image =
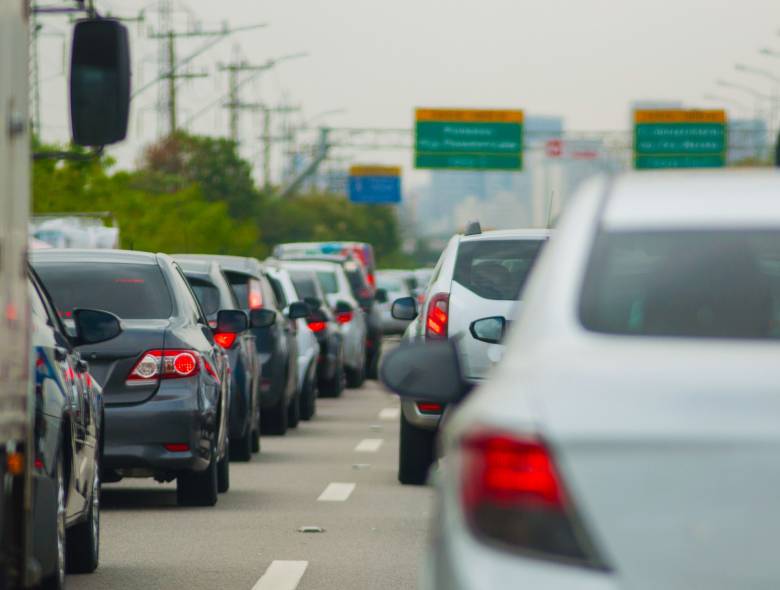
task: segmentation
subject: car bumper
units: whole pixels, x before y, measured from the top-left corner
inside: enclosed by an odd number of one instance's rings
[[[442,414],[440,413],[424,413],[419,410],[415,401],[406,399],[402,399],[401,405],[404,416],[409,423],[418,428],[429,430],[437,430]]]

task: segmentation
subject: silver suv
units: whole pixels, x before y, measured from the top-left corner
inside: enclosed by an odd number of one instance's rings
[[[501,351],[475,334],[472,324],[481,318],[499,317],[502,325],[507,324],[520,307],[518,303],[524,284],[542,246],[549,237],[549,230],[531,229],[482,232],[477,224],[464,235],[459,234],[452,237],[438,260],[420,307],[412,297],[398,299],[393,304],[392,313],[396,319],[413,319],[403,336],[403,342],[458,338],[464,375],[474,383],[482,380],[492,365],[500,359]],[[405,484],[424,484],[435,455],[435,438],[443,408],[438,404],[403,400],[402,406],[398,481]]]

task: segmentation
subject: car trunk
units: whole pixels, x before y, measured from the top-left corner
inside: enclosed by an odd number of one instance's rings
[[[129,404],[141,403],[152,397],[159,387],[159,380],[128,385],[127,380],[130,373],[144,352],[156,349],[164,349],[165,332],[169,325],[169,320],[122,320],[123,332],[115,339],[92,346],[83,346],[79,348],[83,358],[88,361],[91,375],[102,385],[106,405]]]

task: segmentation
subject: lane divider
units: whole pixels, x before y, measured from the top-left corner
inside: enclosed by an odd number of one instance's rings
[[[275,560],[269,566],[261,578],[260,577],[251,590],[296,590],[308,566],[309,561],[293,561]]]
[[[381,446],[384,440],[380,438],[368,438],[362,440],[358,443],[354,449],[354,451],[359,452],[374,452],[378,451]]]
[[[397,420],[400,416],[400,408],[396,407],[390,407],[382,409],[379,413],[378,418],[382,420]]]
[[[347,500],[356,487],[356,483],[341,483],[335,482],[329,484],[317,499],[318,501],[331,502],[342,502]]]

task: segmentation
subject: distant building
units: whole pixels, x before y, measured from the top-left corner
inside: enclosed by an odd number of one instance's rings
[[[732,164],[755,159],[763,159],[768,156],[771,143],[769,136],[769,132],[765,119],[735,119],[728,122],[728,142],[729,146],[728,155],[728,163]]]

